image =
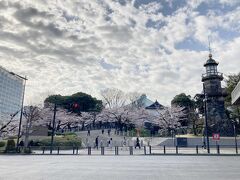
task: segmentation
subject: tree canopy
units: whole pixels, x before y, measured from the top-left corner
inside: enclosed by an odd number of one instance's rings
[[[176,105],[182,107],[187,107],[192,108],[194,105],[194,101],[192,100],[190,95],[186,95],[185,93],[181,93],[181,94],[175,96],[171,102],[172,105]]]
[[[84,112],[93,111],[100,111],[102,108],[102,101],[95,98],[88,94],[82,92],[78,92],[78,93],[73,94],[70,96],[55,95],[51,95],[45,99],[44,103],[55,103],[59,106],[77,113],[77,112],[86,111]]]

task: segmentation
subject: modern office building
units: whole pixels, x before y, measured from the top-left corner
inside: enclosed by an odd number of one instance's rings
[[[10,72],[4,68],[0,66],[0,124],[7,120],[11,118],[11,115],[15,114],[18,111],[20,111],[22,104],[23,95],[24,87],[24,78],[12,72]]]

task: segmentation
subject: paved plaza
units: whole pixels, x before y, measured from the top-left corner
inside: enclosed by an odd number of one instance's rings
[[[240,157],[234,156],[186,156],[0,156],[0,180],[58,180],[62,179],[75,180],[85,180],[89,179],[94,180],[124,180],[126,179],[137,180],[186,180],[239,180],[240,174],[239,168],[240,166]]]

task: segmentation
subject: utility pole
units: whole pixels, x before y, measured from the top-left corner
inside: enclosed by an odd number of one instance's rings
[[[235,146],[236,150],[236,154],[238,154],[238,146],[237,139],[236,126],[236,122],[234,121],[232,121],[234,130]]]
[[[205,121],[205,129],[204,134],[205,132],[205,136],[207,139],[207,143],[206,141],[207,145],[207,151],[209,155],[210,152],[209,142],[208,127],[208,117],[207,106],[207,102],[208,98],[205,90],[205,86],[203,82],[204,101],[204,107]]]
[[[56,115],[57,107],[56,102],[55,100],[54,107],[54,112],[53,119],[52,128],[51,141],[51,145],[50,154],[52,154],[53,148],[53,143],[55,132],[55,125]]]
[[[27,78],[25,77],[27,76],[23,77],[18,75],[11,72],[10,74],[14,75],[24,80],[23,92],[22,97],[22,102],[21,107],[20,118],[18,131],[17,142],[17,150],[18,152],[20,138],[21,134],[22,119],[23,115],[24,102],[25,92]]]

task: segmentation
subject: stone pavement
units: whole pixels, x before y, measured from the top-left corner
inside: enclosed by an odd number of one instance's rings
[[[212,156],[89,156],[26,156],[0,156],[0,180],[58,180],[62,179],[73,180],[85,180],[89,179],[94,180],[161,180],[234,180],[239,180],[240,174],[239,168],[240,166],[240,157]]]

